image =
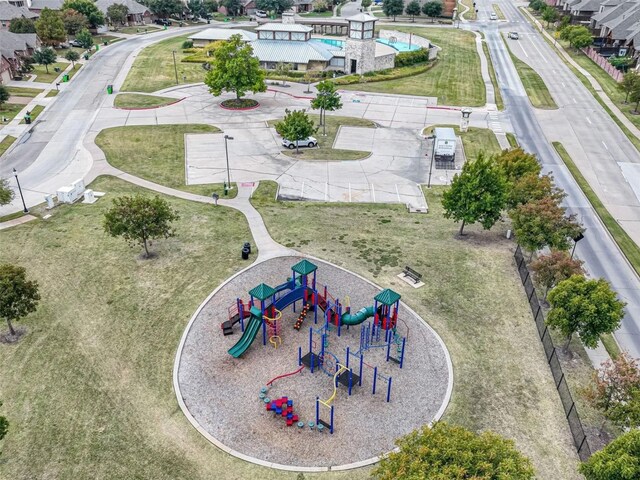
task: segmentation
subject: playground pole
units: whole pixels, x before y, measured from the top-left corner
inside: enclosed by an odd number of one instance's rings
[[[340,337],[341,331],[341,327],[342,307],[339,302],[339,300],[336,300],[336,307],[337,313],[336,311],[337,316],[336,320],[337,326],[337,331],[338,337]]]
[[[388,362],[390,358],[390,351],[391,343],[391,339],[387,339],[387,344],[386,361]]]
[[[320,424],[319,423],[319,397],[316,397],[316,425]]]
[[[353,370],[349,369],[349,376],[348,391],[348,395],[351,396],[352,390],[352,371]]]
[[[349,361],[350,349],[348,345],[346,348],[346,367],[349,368]]]
[[[359,373],[359,386],[363,385],[362,384],[363,365],[363,356],[364,355],[360,354],[360,358]]]
[[[315,277],[314,280],[314,291],[313,295],[314,315],[314,324],[317,325],[317,321],[318,303],[318,293],[315,289]]]
[[[375,394],[376,389],[377,377],[377,366],[375,367],[374,368],[373,385],[372,394]]]
[[[333,434],[334,428],[334,407],[332,404],[331,408],[330,419],[330,434]]]
[[[404,355],[405,351],[406,337],[403,337],[401,353],[400,358],[400,363],[399,365],[402,370],[403,365]]]
[[[263,342],[263,346],[266,346],[266,323],[264,319],[265,311],[265,307],[264,300],[261,300],[261,313],[263,317],[261,320],[262,320],[262,330]]]
[[[241,327],[241,331],[244,332],[244,306],[242,300],[239,298],[237,298],[237,303],[240,320]]]
[[[302,364],[302,356],[301,351],[302,353],[302,347],[300,346],[298,350],[298,366],[301,366]]]
[[[390,402],[390,398],[392,381],[392,377],[389,377],[387,382],[388,386],[387,391],[387,396],[386,401],[389,402]]]

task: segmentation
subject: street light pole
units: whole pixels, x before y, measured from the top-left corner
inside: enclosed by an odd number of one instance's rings
[[[20,196],[22,201],[23,207],[23,211],[25,214],[30,212],[29,211],[25,202],[20,183],[18,178],[17,171],[14,167],[13,169],[13,173],[16,180]]]
[[[227,187],[225,190],[225,195],[231,187],[230,176],[229,158],[228,151],[228,140],[233,140],[234,138],[228,135],[224,135],[225,145],[226,162],[227,174]]]
[[[176,51],[174,50],[172,51],[173,57],[174,69],[175,73],[176,85],[178,85],[179,84],[177,68],[176,59]]]

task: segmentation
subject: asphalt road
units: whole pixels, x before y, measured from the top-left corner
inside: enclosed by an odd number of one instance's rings
[[[483,30],[490,49],[505,105],[519,142],[524,149],[537,155],[545,171],[552,171],[557,184],[568,194],[565,203],[570,213],[575,213],[586,228],[585,238],[577,244],[576,255],[583,260],[590,276],[606,278],[618,293],[627,303],[626,314],[621,327],[615,335],[622,348],[636,358],[640,357],[640,281],[600,221],[596,214],[548,140],[529,101],[507,50],[500,36],[499,28],[509,29],[503,22],[490,22],[488,18],[491,11],[490,3],[484,0],[480,4],[479,21],[487,20]],[[580,88],[582,84],[564,64],[555,64],[554,68],[563,74],[563,79],[570,87],[571,95],[576,96],[579,103],[593,101],[589,92]],[[607,135],[619,135],[619,127],[608,117],[603,119],[598,129]],[[573,129],[589,132],[586,115],[576,115],[571,118]],[[527,22],[519,22],[517,30],[525,34],[538,35]],[[514,13],[503,6],[503,12],[513,19],[515,14],[523,20],[519,11]],[[531,66],[537,70],[541,67],[532,61]],[[541,49],[547,45],[538,45]],[[625,155],[622,148],[620,154]]]

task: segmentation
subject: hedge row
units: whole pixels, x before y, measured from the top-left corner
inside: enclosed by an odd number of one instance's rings
[[[375,72],[371,72],[364,74],[362,80],[360,75],[350,75],[334,79],[335,85],[348,85],[362,83],[375,82],[398,79],[417,75],[426,72],[436,64],[437,60],[429,63],[391,69]]]
[[[409,66],[414,64],[427,62],[429,59],[429,50],[424,48],[420,48],[419,50],[409,51],[400,53],[396,55],[394,64],[396,68],[401,67]]]

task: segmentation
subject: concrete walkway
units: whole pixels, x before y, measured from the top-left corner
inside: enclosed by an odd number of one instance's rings
[[[27,215],[0,223],[0,230],[7,229],[19,225],[23,224],[36,219],[37,217],[27,214]]]

